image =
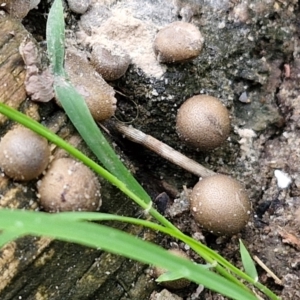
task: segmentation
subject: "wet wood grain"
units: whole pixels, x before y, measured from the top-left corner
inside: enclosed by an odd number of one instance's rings
[[[46,237],[22,237],[6,245],[0,249],[0,296],[1,300],[20,299],[118,299],[147,299],[155,286],[154,282],[145,272],[146,266],[127,259],[98,250],[59,241]],[[27,98],[24,86],[25,72],[24,65],[18,49],[21,42],[30,35],[18,21],[5,17],[0,17],[0,101],[24,112],[37,120],[41,120],[51,129],[65,139],[70,141],[86,152],[88,151],[85,147],[62,111],[52,103],[39,105],[32,102]],[[36,180],[24,183],[14,182],[3,174],[0,178],[0,207],[19,208],[30,210],[40,209],[36,192]],[[102,182],[103,211],[125,215],[134,215],[139,213],[135,205],[109,184]],[[108,224],[145,239],[152,240],[157,237],[138,227],[121,224]],[[0,132],[2,136],[14,124],[3,116],[0,116]],[[53,155],[66,155],[52,146]]]

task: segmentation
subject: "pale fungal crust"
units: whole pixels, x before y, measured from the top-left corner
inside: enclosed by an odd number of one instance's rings
[[[220,146],[225,141],[229,135],[231,127],[229,114],[225,106],[216,98],[208,95],[197,95],[185,101],[178,110],[176,122],[176,129],[179,136],[186,144],[201,151],[210,150]]]
[[[93,117],[97,121],[102,121],[111,117],[115,114],[117,99],[114,97],[115,93],[112,87],[106,83],[103,79],[94,69],[90,64],[85,56],[82,52],[69,50],[66,55],[65,66],[66,70],[71,82],[75,87],[78,92],[85,98],[87,105]]]
[[[280,170],[276,170],[275,169],[274,174],[277,180],[277,186],[281,189],[285,189],[289,187],[292,182],[292,178],[287,173]]]
[[[188,279],[182,278],[181,278],[174,280],[170,281],[166,281],[160,282],[160,285],[170,289],[181,289],[186,287],[190,285],[190,281]],[[177,256],[189,260],[189,258],[187,254],[181,250],[179,249],[170,249],[167,251]],[[153,275],[156,279],[157,278],[168,271],[164,269],[159,267],[154,267],[153,270]]]
[[[112,81],[118,79],[123,76],[126,72],[129,66],[131,60],[127,52],[117,45],[114,45],[110,47],[100,44],[94,44],[91,55],[91,63],[95,68],[98,73],[102,76],[104,80],[108,81]]]
[[[31,180],[39,176],[46,168],[49,162],[50,155],[50,151],[47,140],[28,129],[23,127],[17,127],[11,130],[1,139],[0,146],[0,166],[6,175],[16,180],[25,181]]]
[[[129,54],[132,64],[143,71],[147,76],[159,78],[166,72],[166,66],[159,63],[156,59],[153,49],[153,40],[155,36],[157,28],[152,22],[145,22],[133,16],[133,10],[119,8],[119,5],[113,5],[109,8],[98,2],[93,3],[87,12],[81,16],[79,24],[81,29],[77,34],[77,38],[86,46],[98,43],[111,49],[113,45],[117,44]]]
[[[70,158],[61,158],[53,161],[45,176],[37,183],[40,203],[44,210],[50,212],[73,211],[97,211],[101,205],[100,183],[94,173],[86,166]]]
[[[232,235],[241,231],[246,225],[250,217],[251,211],[251,205],[248,197],[244,189],[240,183],[234,179],[228,176],[217,174],[200,180],[193,188],[190,198],[190,211],[197,222],[201,227],[215,235]]]
[[[157,34],[154,41],[153,47],[157,60],[162,63],[170,63],[187,61],[197,57],[200,53],[203,47],[204,39],[199,30],[195,25],[185,22],[176,21],[170,24],[160,30]]]

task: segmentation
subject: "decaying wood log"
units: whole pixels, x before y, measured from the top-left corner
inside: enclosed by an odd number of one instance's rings
[[[0,296],[1,300],[20,299],[115,299],[147,299],[156,285],[145,272],[146,266],[127,259],[98,250],[88,248],[74,244],[57,241],[47,237],[22,237],[4,246],[0,251]],[[27,99],[24,86],[25,72],[23,61],[19,53],[19,46],[25,37],[32,39],[30,35],[18,21],[5,17],[0,17],[0,101],[24,112],[37,120],[42,119],[47,126],[64,138],[71,141],[76,141],[78,147],[87,151],[76,136],[64,113],[52,103],[38,105]],[[14,182],[3,174],[0,178],[0,207],[21,208],[29,210],[36,210],[39,206],[36,191],[36,181],[31,181],[26,183]],[[121,193],[107,183],[102,182],[103,211],[125,215],[134,215],[138,213],[137,207]],[[138,227],[121,224],[109,224],[113,226],[148,240],[153,240],[157,237]],[[0,116],[1,136],[5,133],[12,123],[3,116]],[[61,150],[56,150],[56,155],[61,155]]]
[[[26,98],[26,92],[24,86],[25,71],[22,58],[19,53],[19,46],[21,41],[30,36],[29,34],[19,22],[7,17],[0,17],[0,91],[0,96],[1,102],[5,103],[17,109]],[[0,117],[1,126],[6,119],[2,114]]]

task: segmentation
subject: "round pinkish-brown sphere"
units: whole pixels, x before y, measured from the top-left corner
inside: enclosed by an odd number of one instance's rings
[[[198,56],[202,50],[204,39],[201,34],[199,30],[195,25],[185,22],[176,21],[170,24],[160,30],[157,34],[154,41],[153,47],[157,60],[162,63],[169,63],[182,62],[190,60]]]
[[[167,288],[174,289],[181,289],[186,287],[190,285],[190,281],[187,279],[183,278],[179,278],[179,279],[172,280],[160,282],[160,286],[161,285]],[[179,249],[170,249],[167,251],[177,256],[185,259],[189,259],[188,255],[183,251]],[[158,267],[154,267],[153,270],[153,275],[156,279],[157,278],[168,271],[167,270],[163,268]]]
[[[5,134],[0,143],[0,166],[6,175],[16,180],[25,181],[31,180],[39,176],[46,168],[49,162],[50,155],[50,151],[47,140],[29,129],[22,127],[16,127]]]
[[[100,183],[94,173],[85,165],[70,158],[61,158],[53,161],[45,176],[38,182],[38,189],[40,204],[44,210],[50,212],[73,211],[96,211],[101,205]]]
[[[177,112],[176,127],[177,133],[184,143],[198,150],[203,151],[211,150],[218,147],[226,140],[229,135],[231,127],[230,119],[228,111],[221,101],[214,97],[207,95],[197,95],[190,98],[183,103]]]
[[[251,206],[250,201],[243,187],[237,180],[225,175],[217,174],[200,180],[193,188],[190,198],[190,210],[197,223],[203,228],[216,235],[232,235],[241,231],[246,225],[250,217],[251,211]]]
[[[115,97],[115,92],[113,88],[108,84],[105,81],[95,70],[93,66],[89,63],[86,56],[84,52],[70,50],[66,52],[65,68],[71,82],[82,97],[84,98],[93,118],[98,122],[105,120],[111,117],[115,114],[117,100]],[[58,104],[60,105],[59,101],[57,100]]]
[[[127,52],[118,45],[114,45],[114,47],[109,47],[99,44],[95,44],[92,51],[91,56],[91,62],[94,67],[99,74],[101,74],[102,78],[107,81],[111,81],[116,80],[123,76],[126,72],[128,68],[131,61],[129,56]]]

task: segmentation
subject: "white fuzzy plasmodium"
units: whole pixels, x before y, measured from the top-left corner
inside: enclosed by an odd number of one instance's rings
[[[276,170],[275,169],[274,174],[277,180],[277,186],[281,189],[283,189],[288,188],[292,181],[291,177],[286,173],[280,170]]]

